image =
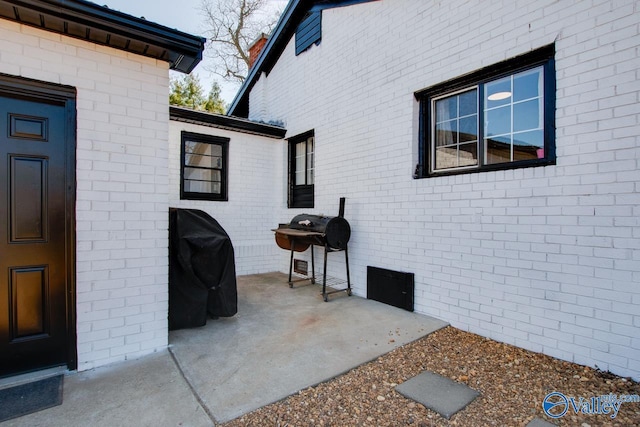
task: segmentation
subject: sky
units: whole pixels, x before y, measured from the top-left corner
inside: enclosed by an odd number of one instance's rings
[[[202,0],[90,0],[96,3],[127,14],[138,17],[143,17],[147,20],[194,35],[206,37],[206,30],[203,19],[199,10]],[[225,83],[221,77],[216,76],[206,70],[208,60],[205,53],[205,57],[192,73],[198,76],[206,93],[214,81],[218,82],[222,90],[221,95],[227,104],[231,103],[239,87],[239,83]],[[287,0],[268,0],[270,8],[283,10],[288,2]],[[171,75],[180,76],[179,72]]]

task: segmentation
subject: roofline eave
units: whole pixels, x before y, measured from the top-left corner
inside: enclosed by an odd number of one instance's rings
[[[0,18],[11,20],[26,25],[122,50],[168,62],[171,69],[185,73],[190,73],[202,59],[202,54],[206,39],[196,36],[149,21],[85,0],[0,0],[0,2],[12,6],[14,10],[24,9],[40,14],[40,20],[36,22],[27,19],[15,11],[12,15],[2,14]],[[151,55],[143,51],[137,51],[124,46],[109,44],[109,38],[103,40],[91,35],[88,31],[85,37],[65,30],[70,23],[110,35],[114,35],[154,46],[157,51],[162,51],[162,54]]]

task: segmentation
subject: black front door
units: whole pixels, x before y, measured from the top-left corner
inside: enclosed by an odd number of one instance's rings
[[[74,171],[75,145],[73,139],[74,112],[67,101],[15,91],[14,87],[4,86],[0,78],[0,377],[43,368],[62,365],[75,366],[75,341],[73,283],[73,223]]]

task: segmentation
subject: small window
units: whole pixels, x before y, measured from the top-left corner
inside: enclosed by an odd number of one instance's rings
[[[289,208],[314,208],[314,149],[315,142],[313,132],[308,132],[295,137],[289,140],[289,171],[290,169],[289,178],[290,185],[289,198]]]
[[[204,200],[227,201],[227,164],[229,139],[220,137],[186,132],[182,132],[181,155],[181,199],[194,200]]]
[[[422,126],[421,155],[422,164],[418,165],[417,176],[428,176],[555,164],[555,78],[553,62],[553,45],[420,92],[416,94],[421,103],[421,122]]]

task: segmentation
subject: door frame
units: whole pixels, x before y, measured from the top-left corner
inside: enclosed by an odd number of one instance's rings
[[[64,106],[65,110],[65,217],[65,258],[66,280],[67,366],[69,370],[76,370],[78,362],[77,351],[76,318],[76,207],[76,143],[77,133],[76,100],[77,92],[75,87],[44,82],[0,73],[0,96],[22,99],[43,103],[49,103]]]

